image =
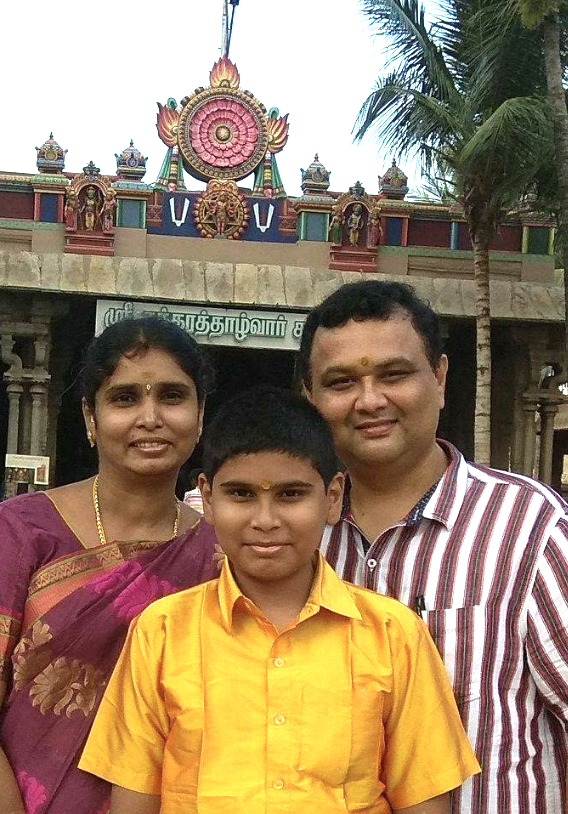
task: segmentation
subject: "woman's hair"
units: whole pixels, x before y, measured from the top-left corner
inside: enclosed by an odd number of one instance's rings
[[[193,338],[177,325],[162,318],[153,316],[123,320],[108,327],[99,335],[93,338],[86,351],[81,378],[82,393],[90,409],[94,409],[96,393],[105,379],[112,375],[122,356],[132,356],[150,349],[162,350],[170,355],[184,372],[192,379],[195,385],[199,405],[203,401],[212,384],[213,372],[205,355]]]
[[[335,453],[331,431],[323,418],[312,404],[292,391],[267,385],[261,385],[240,393],[222,405],[205,431],[204,438],[203,469],[208,481],[212,484],[216,473],[225,462],[233,457],[264,452],[282,452],[296,459],[308,461],[321,476],[326,488],[340,469],[340,465]]]

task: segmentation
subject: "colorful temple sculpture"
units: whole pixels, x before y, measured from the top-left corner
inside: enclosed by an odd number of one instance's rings
[[[464,212],[453,202],[410,196],[407,174],[395,162],[379,170],[375,189],[365,189],[358,180],[348,189],[332,189],[328,153],[321,152],[301,173],[301,195],[287,195],[277,161],[291,134],[288,116],[266,106],[242,85],[238,69],[226,54],[211,67],[208,85],[158,104],[156,126],[165,154],[156,180],[146,179],[147,158],[132,139],[114,156],[117,170],[105,175],[91,158],[61,147],[52,134],[37,150],[35,172],[0,172],[0,497],[4,455],[10,456],[10,489],[40,488],[84,476],[92,463],[83,435],[74,384],[84,348],[96,329],[136,314],[154,313],[177,322],[212,350],[219,373],[218,390],[210,397],[210,409],[235,389],[259,380],[298,386],[295,356],[307,310],[341,283],[366,276],[407,280],[440,312],[451,372],[441,432],[467,453],[472,450],[475,359],[473,260]],[[501,226],[491,245],[493,374],[496,385],[493,401],[493,464],[537,475],[558,487],[564,447],[568,455],[568,414],[554,433],[555,416],[562,415],[564,394],[539,385],[543,368],[560,369],[563,359],[563,300],[554,275],[554,223],[526,199]],[[24,480],[25,461],[34,459],[39,475]]]

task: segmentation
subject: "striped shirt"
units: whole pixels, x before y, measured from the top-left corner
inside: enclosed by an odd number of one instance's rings
[[[551,490],[534,480],[467,463],[458,451],[447,442],[440,442],[450,463],[427,501],[414,508],[404,520],[380,534],[372,544],[365,540],[346,507],[340,523],[326,529],[321,550],[341,578],[395,598],[416,609],[419,605],[448,670],[463,722],[483,770],[453,795],[452,814],[561,814],[565,811],[566,741],[568,709],[568,506]]]

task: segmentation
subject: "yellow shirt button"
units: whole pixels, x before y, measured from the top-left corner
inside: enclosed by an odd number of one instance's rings
[[[280,658],[275,658],[273,664],[274,662],[274,666],[279,668],[284,666],[285,662],[284,659]]]
[[[284,785],[284,781],[281,779],[275,779],[272,784],[274,789],[279,790],[283,789]]]
[[[285,723],[286,719],[283,715],[277,715],[274,719],[275,723],[278,725]]]

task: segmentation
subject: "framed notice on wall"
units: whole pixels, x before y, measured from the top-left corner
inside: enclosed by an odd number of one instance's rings
[[[31,491],[37,491],[36,487],[42,487],[49,485],[49,467],[50,459],[46,456],[37,456],[18,454],[7,454],[5,458],[5,498]]]

